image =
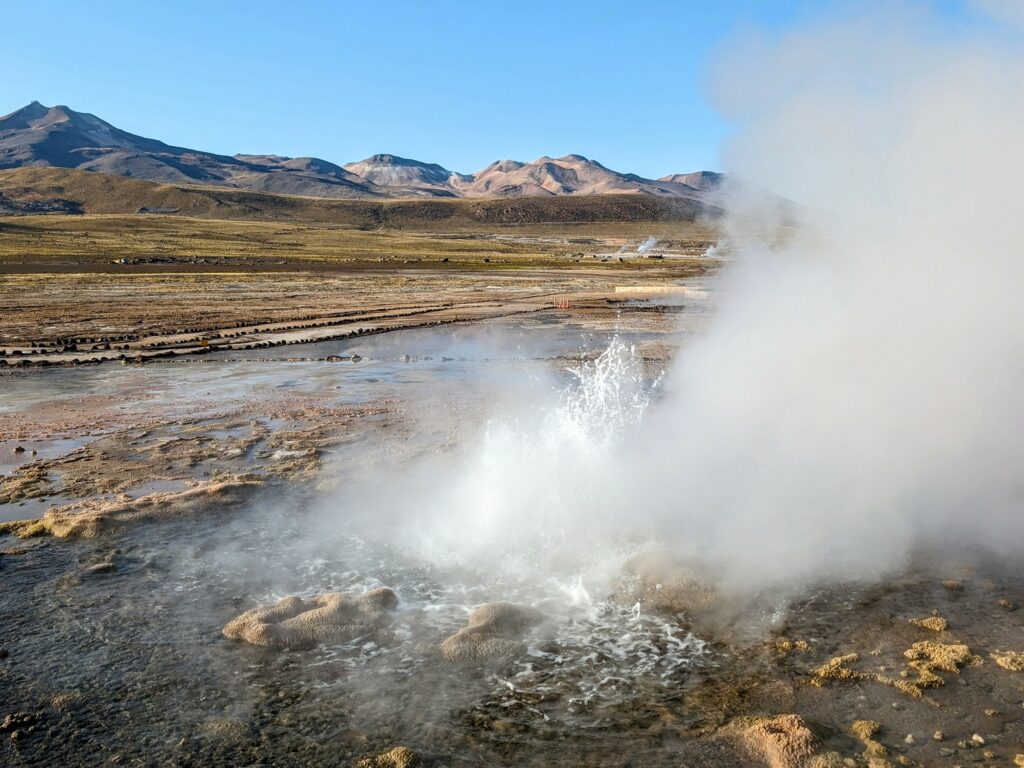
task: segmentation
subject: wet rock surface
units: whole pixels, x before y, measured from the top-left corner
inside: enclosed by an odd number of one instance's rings
[[[153,760],[181,764],[352,764],[392,753],[398,743],[435,765],[549,765],[556,763],[607,765],[806,766],[952,765],[1012,763],[1022,738],[1020,676],[991,659],[1020,639],[1021,613],[1002,611],[997,601],[1024,598],[1024,586],[1011,568],[971,579],[954,595],[922,575],[892,580],[885,588],[835,587],[793,605],[782,625],[755,643],[714,643],[705,662],[673,675],[670,686],[645,689],[649,674],[634,666],[627,686],[578,705],[580,688],[613,668],[596,636],[578,652],[595,658],[559,672],[575,652],[564,638],[550,645],[536,629],[537,613],[523,602],[500,608],[486,604],[470,624],[519,645],[519,654],[492,673],[465,675],[456,664],[438,664],[437,647],[467,629],[465,615],[432,614],[439,584],[388,565],[380,549],[338,547],[339,556],[326,565],[279,551],[292,529],[241,514],[230,525],[180,521],[119,531],[112,541],[42,539],[25,555],[0,560],[6,598],[0,604],[0,643],[10,654],[0,661],[0,696],[12,727],[0,744],[4,765],[80,765],[132,760],[140,744]],[[402,607],[384,628],[396,641],[382,645],[335,638],[305,650],[269,654],[218,638],[226,621],[291,574],[294,586],[320,584],[346,596],[371,593],[352,573],[402,585]],[[917,679],[914,663],[928,664],[945,683],[916,698],[874,678]],[[828,678],[821,687],[807,684],[830,659],[856,654],[847,666],[859,676]],[[937,608],[954,628],[941,635],[907,621]],[[246,547],[266,547],[239,572],[229,556],[244,531]],[[114,574],[66,580],[90,563],[116,562]],[[626,620],[617,632],[636,633],[637,626]],[[548,622],[577,621],[548,615]]]

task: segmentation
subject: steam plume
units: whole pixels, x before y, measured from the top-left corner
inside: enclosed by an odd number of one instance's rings
[[[645,254],[655,246],[659,242],[657,237],[649,236],[638,246],[637,251],[638,254]]]
[[[1018,181],[1024,171],[1024,65],[1018,49],[988,41],[958,41],[922,11],[906,11],[827,22],[774,41],[741,40],[724,52],[716,80],[719,105],[741,129],[726,150],[727,165],[748,178],[827,213],[807,212],[800,234],[779,249],[751,246],[741,219],[732,222],[738,262],[723,279],[717,318],[708,336],[684,352],[666,381],[668,396],[648,420],[641,486],[662,524],[745,583],[790,582],[808,578],[871,576],[897,564],[914,546],[956,542],[1019,552],[1024,525],[1024,489],[1020,473],[1024,442],[1024,304],[1017,293],[1024,282],[1024,217],[1020,216]]]

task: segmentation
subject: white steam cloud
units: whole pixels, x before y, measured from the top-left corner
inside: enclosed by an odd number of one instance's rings
[[[743,235],[744,221],[735,221],[739,256],[722,283],[717,317],[707,337],[686,350],[666,380],[668,398],[649,416],[641,488],[664,527],[684,532],[694,548],[724,565],[730,576],[749,583],[784,583],[809,578],[871,576],[898,564],[916,546],[951,542],[1020,551],[1024,524],[1024,301],[1024,219],[1020,212],[1019,180],[1024,172],[1024,62],[1018,50],[983,41],[960,41],[918,11],[828,22],[772,42],[745,40],[730,46],[716,80],[720,106],[741,127],[725,157],[737,173],[828,213],[808,214],[800,235],[781,248],[756,248]]]
[[[655,236],[649,236],[638,246],[637,251],[638,254],[645,254],[653,248],[659,241]]]

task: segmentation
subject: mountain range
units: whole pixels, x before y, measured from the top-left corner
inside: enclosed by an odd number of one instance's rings
[[[27,167],[71,168],[176,185],[206,185],[312,197],[360,199],[420,197],[464,198],[634,194],[684,198],[705,203],[718,191],[726,176],[706,171],[648,179],[632,174],[617,172],[583,156],[543,157],[529,163],[512,160],[499,160],[475,174],[460,174],[437,165],[383,153],[340,166],[320,158],[254,154],[223,155],[175,146],[126,132],[95,116],[62,106],[48,107],[36,102],[0,118],[0,169]]]

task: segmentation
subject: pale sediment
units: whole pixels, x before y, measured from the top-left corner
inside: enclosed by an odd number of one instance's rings
[[[299,650],[311,648],[322,643],[347,641],[360,637],[379,637],[391,621],[390,612],[397,606],[398,596],[390,589],[378,588],[360,595],[341,593],[329,593],[306,600],[298,597],[287,597],[272,605],[255,608],[242,614],[224,626],[223,633],[226,637],[273,650]]]
[[[259,478],[242,475],[199,482],[194,487],[178,492],[158,492],[136,499],[90,499],[60,507],[51,508],[40,519],[15,521],[0,524],[0,534],[11,533],[23,538],[49,534],[60,538],[78,536],[89,538],[114,531],[132,523],[151,522],[195,515],[240,504],[247,498],[247,493],[263,483]]]
[[[441,656],[448,661],[485,661],[507,658],[520,652],[524,648],[522,640],[526,633],[544,620],[544,614],[530,607],[501,602],[484,604],[470,615],[467,625],[443,641],[440,647]]]

